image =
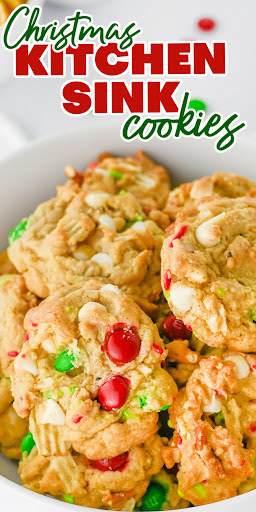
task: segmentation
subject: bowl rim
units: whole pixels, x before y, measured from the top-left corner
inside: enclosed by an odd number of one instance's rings
[[[48,506],[48,510],[60,511],[60,507],[67,512],[71,510],[70,506],[74,508],[74,512],[80,510],[81,512],[87,510],[91,512],[103,510],[89,507],[66,503],[55,498],[39,494],[22,486],[22,485],[16,483],[1,475],[0,476],[0,485],[4,487],[11,492],[15,492],[18,496],[28,498],[31,502],[36,501],[43,506]],[[233,506],[233,512],[241,512],[240,505],[241,507],[242,502],[251,501],[252,506],[255,503],[254,500],[256,496],[256,489],[243,494],[217,502],[193,507],[195,511],[207,512],[207,510],[213,510],[216,506],[223,507],[223,510],[218,512],[226,512],[226,508],[228,505]],[[187,509],[177,509],[176,512],[180,512]],[[207,507],[207,509],[203,509],[203,507]]]

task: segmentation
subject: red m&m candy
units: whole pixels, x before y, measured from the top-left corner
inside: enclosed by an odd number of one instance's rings
[[[91,467],[92,466],[100,471],[104,472],[107,471],[121,471],[124,469],[128,462],[128,452],[127,452],[110,459],[108,459],[94,460],[90,461]]]
[[[204,31],[210,31],[214,29],[216,25],[215,21],[213,19],[209,18],[203,18],[199,20],[197,24],[200,29]]]
[[[115,324],[112,328],[110,332],[106,334],[105,344],[106,352],[110,360],[114,362],[115,364],[122,365],[132,361],[138,356],[140,350],[141,342],[140,338],[135,330],[123,324]]]
[[[124,378],[120,376],[113,376],[107,381],[103,383],[99,389],[98,394],[98,399],[103,409],[107,411],[111,411],[119,409],[124,405],[128,397],[129,391],[129,386],[128,381]]]
[[[192,334],[191,330],[186,327],[182,321],[182,320],[177,319],[174,315],[170,315],[163,321],[162,325],[162,329],[164,333],[168,338],[173,339],[185,339],[189,340],[191,338]]]

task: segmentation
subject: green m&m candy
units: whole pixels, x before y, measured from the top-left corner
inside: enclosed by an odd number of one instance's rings
[[[143,511],[158,511],[162,509],[163,505],[166,500],[166,490],[160,483],[156,482],[151,482],[148,488],[146,493],[143,497],[142,500],[142,505],[140,506],[140,510]]]
[[[73,361],[74,363],[75,357],[69,350],[65,350],[58,356],[55,362],[55,369],[60,372],[65,372],[69,371],[74,368]]]
[[[123,173],[117,172],[119,171],[112,170],[110,171],[109,172],[110,176],[114,177],[116,179],[122,179],[123,177]]]
[[[75,502],[75,500],[72,496],[68,495],[64,495],[63,497],[66,502],[72,504],[76,503]]]
[[[25,454],[29,455],[36,443],[35,442],[33,436],[31,432],[29,432],[23,439],[21,443],[21,449],[22,453],[27,453]]]
[[[205,111],[207,110],[207,106],[202,100],[198,99],[191,99],[189,103],[189,109],[194,109],[196,112],[201,111]]]
[[[25,232],[27,228],[28,219],[23,219],[18,225],[13,228],[9,234],[8,240],[9,244],[10,245],[16,241],[18,239],[22,237],[22,236]]]

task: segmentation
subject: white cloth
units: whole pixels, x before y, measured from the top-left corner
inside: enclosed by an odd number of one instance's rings
[[[27,137],[23,132],[11,118],[5,114],[0,112],[0,159],[5,158],[8,154],[21,148],[27,141]]]

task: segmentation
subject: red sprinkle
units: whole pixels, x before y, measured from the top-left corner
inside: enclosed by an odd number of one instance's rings
[[[250,424],[250,427],[249,427],[251,431],[251,432],[255,432],[256,430],[256,424],[254,423]]]
[[[24,340],[24,344],[26,341],[27,343],[30,337],[29,333],[26,333]]]
[[[178,441],[178,445],[182,445],[182,438],[180,437]]]
[[[256,364],[255,364],[251,367],[254,369],[256,369]]]
[[[33,327],[38,327],[38,323],[34,322],[31,322]]]
[[[205,484],[207,483],[207,480],[203,480],[202,483]]]
[[[164,290],[168,291],[170,288],[171,283],[172,279],[171,273],[170,270],[167,270],[164,276],[164,280],[163,287],[164,285]]]
[[[213,19],[209,18],[203,18],[199,20],[197,24],[199,28],[200,29],[204,31],[210,31],[214,29],[216,25],[216,23]]]
[[[153,347],[156,352],[160,354],[163,354],[164,352],[163,348],[160,346],[156,344],[153,344]]]
[[[7,351],[7,356],[11,358],[16,358],[19,354],[19,352],[17,351],[9,351],[8,353]]]
[[[95,162],[90,162],[89,165],[89,167],[97,167],[98,163],[97,161],[93,161]]]
[[[216,390],[216,394],[219,396],[224,396],[224,393],[222,391],[218,390]]]
[[[26,358],[26,354],[24,352],[21,357],[24,358]]]
[[[74,415],[72,419],[73,423],[78,424],[81,420],[83,416],[82,416],[78,414],[77,414],[75,415]]]
[[[190,331],[192,331],[192,327],[190,325],[186,324],[185,325],[186,329]]]
[[[185,225],[183,226],[182,226],[174,236],[170,244],[169,245],[170,248],[174,247],[173,246],[173,244],[174,240],[179,239],[184,235],[187,230],[188,226],[189,225]]]
[[[244,465],[246,461],[244,459],[241,463],[241,466],[245,466]]]

